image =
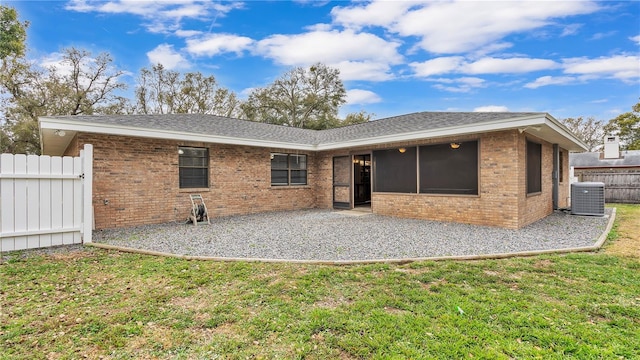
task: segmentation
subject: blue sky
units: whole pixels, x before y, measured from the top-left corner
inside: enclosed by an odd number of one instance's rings
[[[290,68],[320,62],[339,69],[348,92],[348,103],[341,111],[341,115],[363,109],[379,118],[419,111],[546,111],[558,119],[582,116],[606,121],[630,109],[640,99],[640,1],[426,1],[338,1],[266,1],[220,2],[185,0],[150,1],[142,0],[72,0],[68,1],[0,1],[17,9],[21,19],[29,21],[28,36],[29,57],[44,64],[55,63],[61,49],[72,46],[89,50],[95,55],[104,51],[111,53],[117,67],[129,73],[122,80],[133,85],[140,68],[157,62],[177,71],[197,71],[215,76],[219,83],[243,97],[253,88],[267,85]]]

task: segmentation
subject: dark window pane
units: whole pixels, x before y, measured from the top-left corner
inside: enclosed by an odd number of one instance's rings
[[[271,170],[271,184],[274,185],[288,185],[288,170]]]
[[[527,142],[526,165],[527,169],[527,194],[541,192],[542,190],[541,184],[542,178],[542,155],[541,144],[536,143],[528,141]]]
[[[180,188],[205,188],[209,186],[208,179],[208,161],[209,163],[208,149],[204,148],[179,147],[179,184]]]
[[[374,192],[381,192],[416,193],[417,187],[416,148],[406,148],[406,152],[402,153],[397,149],[381,150],[373,152],[374,173]]]
[[[294,185],[306,185],[307,183],[307,171],[305,170],[291,170],[291,184]]]
[[[419,151],[420,191],[422,193],[449,194],[478,194],[478,141],[469,141],[461,143],[457,149],[453,149],[449,143],[443,144],[425,146],[421,146]]]
[[[290,169],[303,170],[307,169],[306,168],[306,155],[290,155],[289,157],[289,161]]]
[[[204,188],[208,187],[208,169],[192,168],[180,168],[180,188]]]
[[[274,169],[287,169],[288,167],[288,155],[286,154],[272,154],[271,157],[272,157],[271,162],[271,168]]]

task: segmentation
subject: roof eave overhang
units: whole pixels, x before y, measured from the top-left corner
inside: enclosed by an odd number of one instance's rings
[[[557,144],[570,151],[587,151],[587,147],[564,126],[548,114],[541,114],[531,116],[512,118],[470,125],[464,125],[434,129],[428,129],[419,131],[336,142],[329,142],[316,144],[296,143],[244,138],[190,133],[119,126],[107,124],[86,123],[65,119],[41,117],[39,121],[41,132],[61,130],[72,132],[81,132],[183,141],[213,143],[262,147],[306,151],[318,151],[335,150],[392,143],[397,143],[417,140],[461,136],[508,130],[516,129],[522,133],[527,132],[546,141]],[[56,155],[62,155],[51,153],[47,147],[59,149],[63,146],[59,144],[48,144],[43,141],[43,154]],[[67,141],[65,148],[71,140],[53,137],[49,137],[50,141]]]
[[[346,141],[342,142],[326,143],[318,145],[317,150],[331,150],[376,145],[386,143],[400,143],[424,139],[443,138],[517,129],[521,133],[526,132],[552,143],[557,143],[569,151],[587,151],[587,147],[565,127],[547,113],[539,115],[507,119],[471,125],[465,125],[435,129],[430,129],[414,132]]]
[[[39,120],[41,132],[44,130],[62,130],[72,132],[81,132],[111,135],[137,137],[194,142],[199,142],[250,146],[299,150],[316,151],[316,146],[310,144],[294,143],[224,136],[221,136],[171,131],[118,126],[106,124],[90,124],[60,119],[41,117]],[[43,154],[47,154],[47,145],[45,142],[42,146]],[[55,139],[59,141],[64,141],[64,139]],[[53,155],[61,155],[59,154],[50,154]]]

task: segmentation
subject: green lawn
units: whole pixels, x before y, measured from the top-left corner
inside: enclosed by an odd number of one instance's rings
[[[137,255],[89,248],[81,252],[46,256],[14,257],[0,265],[0,359],[127,358],[213,359],[218,358],[306,358],[310,359],[407,358],[636,358],[640,357],[640,258],[633,255],[601,252],[481,261],[422,262],[400,265],[321,266],[315,265],[205,262]],[[620,222],[609,242],[620,242],[627,222],[640,220],[640,205],[619,207]],[[636,233],[634,238],[625,235],[624,241],[640,241]]]

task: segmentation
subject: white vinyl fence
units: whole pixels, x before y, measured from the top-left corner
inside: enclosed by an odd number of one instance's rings
[[[0,252],[91,242],[93,225],[92,198],[92,170],[93,150],[92,145],[85,145],[79,157],[70,157],[0,154]]]

